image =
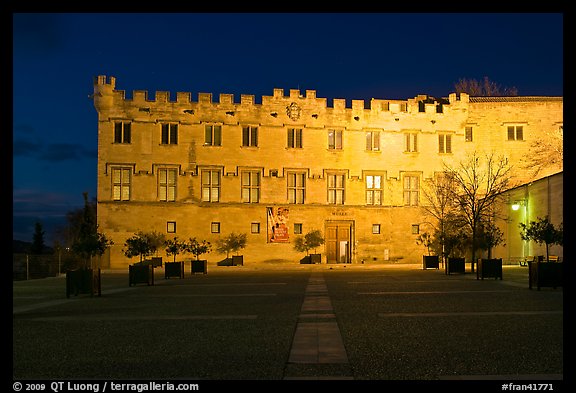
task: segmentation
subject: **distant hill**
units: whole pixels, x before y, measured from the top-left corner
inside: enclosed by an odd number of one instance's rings
[[[28,253],[32,245],[32,243],[30,242],[18,240],[13,240],[13,253]],[[48,254],[53,253],[53,248],[51,247],[45,246],[44,251],[44,253]]]

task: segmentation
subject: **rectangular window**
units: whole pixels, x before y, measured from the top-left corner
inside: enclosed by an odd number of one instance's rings
[[[466,128],[465,126],[465,141],[468,142],[472,142],[473,140],[473,129],[471,126],[467,126]]]
[[[202,202],[219,202],[220,190],[220,170],[201,170],[201,178],[202,186],[201,184]]]
[[[162,168],[158,170],[158,196],[161,201],[175,201],[176,197],[176,188],[177,170],[174,168]]]
[[[252,234],[256,234],[260,233],[260,223],[251,223],[251,232]]]
[[[328,149],[335,150],[341,150],[342,148],[342,131],[340,130],[329,130],[328,133]]]
[[[213,146],[221,146],[222,130],[222,126],[220,125],[205,125],[205,140],[204,145]]]
[[[220,222],[212,222],[211,225],[211,233],[220,233]]]
[[[114,201],[126,201],[130,200],[131,173],[131,168],[112,168],[112,196]]]
[[[165,123],[161,125],[161,144],[177,144],[178,142],[178,124],[172,123]]]
[[[328,204],[344,204],[345,192],[345,182],[344,175],[340,174],[328,174]]]
[[[114,143],[131,143],[131,122],[114,122]]]
[[[371,151],[379,151],[380,149],[380,132],[376,131],[372,132],[366,132],[366,150]]]
[[[508,126],[507,129],[508,140],[516,140],[518,141],[523,140],[523,126]]]
[[[439,153],[452,153],[451,144],[451,135],[449,134],[440,134],[438,135],[439,147]]]
[[[176,222],[174,221],[168,221],[167,224],[167,233],[176,233]]]
[[[418,151],[417,138],[417,133],[405,133],[405,152],[416,152]]]
[[[247,146],[257,147],[258,145],[258,127],[250,126],[245,126],[243,127],[242,138],[242,146]]]
[[[259,203],[260,187],[260,173],[257,171],[244,171],[241,175],[242,183],[241,190],[242,196],[242,202],[247,203]]]
[[[382,205],[382,176],[378,175],[366,175],[366,205]]]
[[[290,128],[287,131],[287,147],[290,148],[302,148],[302,129],[298,129]]]
[[[420,232],[419,228],[419,224],[413,224],[412,227],[412,234],[419,234]]]
[[[417,206],[419,198],[419,176],[413,176],[405,175],[404,178],[404,205],[409,206]]]
[[[288,199],[289,203],[294,204],[303,204],[305,200],[305,182],[306,174],[302,172],[303,173],[296,173],[292,172],[287,174],[287,179],[288,183],[287,187],[288,195]]]
[[[294,226],[294,234],[302,234],[302,223],[295,223]]]
[[[373,224],[372,227],[372,233],[375,234],[380,234],[381,229],[381,225],[379,224]]]

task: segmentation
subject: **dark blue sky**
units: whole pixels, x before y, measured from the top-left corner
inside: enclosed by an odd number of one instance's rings
[[[83,207],[83,192],[88,192],[90,198],[96,197],[97,159],[97,115],[89,96],[92,92],[92,78],[100,74],[117,77],[116,87],[131,97],[133,90],[148,90],[152,99],[155,91],[190,92],[196,101],[199,92],[234,94],[237,101],[241,94],[253,94],[259,103],[262,95],[272,95],[274,88],[316,90],[318,97],[347,99],[348,106],[352,99],[408,99],[420,94],[447,96],[461,78],[482,80],[485,76],[503,87],[516,87],[520,95],[563,96],[563,15],[559,13],[364,13],[241,13],[219,14],[112,13],[48,14],[13,13],[13,239],[31,241],[36,221],[42,222],[50,246],[55,226],[64,224],[66,212]]]

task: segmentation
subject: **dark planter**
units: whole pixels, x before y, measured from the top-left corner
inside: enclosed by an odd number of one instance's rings
[[[133,265],[129,265],[129,286],[132,286],[141,283],[149,285],[154,285],[154,272],[152,264],[135,264]]]
[[[150,260],[150,262],[154,268],[158,267],[162,267],[162,257],[152,257]]]
[[[217,266],[232,266],[233,263],[232,258],[225,258],[224,260],[217,262]]]
[[[232,265],[235,266],[243,266],[243,257],[242,255],[238,255],[236,256],[232,256]]]
[[[191,272],[192,274],[199,273],[207,274],[207,260],[192,260],[191,263]]]
[[[530,290],[534,285],[539,291],[541,287],[553,287],[551,288],[563,287],[563,262],[529,262],[529,288]]]
[[[446,274],[459,273],[463,274],[464,272],[465,274],[465,258],[463,258],[449,257],[446,264]]]
[[[70,270],[66,272],[66,296],[68,299],[72,293],[76,296],[80,294],[89,294],[94,297],[94,293],[101,297],[101,269],[80,268],[78,269]]]
[[[476,274],[477,274],[477,279],[492,278],[498,279],[499,277],[502,281],[502,258],[495,259],[497,258],[493,258],[491,259],[478,259]]]
[[[300,260],[300,264],[320,264],[321,262],[321,254],[310,254],[308,255],[307,255]]]
[[[439,256],[437,255],[424,255],[423,258],[423,268],[424,270],[430,268],[440,269],[439,268]]]
[[[181,262],[167,262],[164,264],[165,274],[165,279],[167,279],[173,277],[180,278],[184,278],[184,263],[183,261]]]

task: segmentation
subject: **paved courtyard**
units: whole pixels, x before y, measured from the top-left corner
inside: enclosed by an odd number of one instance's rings
[[[446,275],[443,270],[422,270],[421,265],[396,264],[364,265],[277,265],[219,267],[209,265],[207,274],[191,275],[188,267],[184,278],[163,279],[163,269],[156,268],[155,285],[128,286],[128,271],[102,271],[102,297],[85,295],[66,298],[64,277],[13,282],[13,380],[40,379],[240,380],[324,380],[357,381],[524,380],[557,382],[563,378],[563,288],[542,288],[529,290],[527,267],[504,266],[504,280],[486,279],[478,281],[473,273]]]

